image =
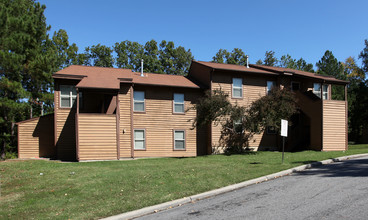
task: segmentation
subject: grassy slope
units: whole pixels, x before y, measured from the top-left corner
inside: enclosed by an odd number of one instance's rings
[[[234,155],[230,156],[216,155],[193,158],[167,158],[126,161],[93,162],[87,163],[63,163],[52,161],[39,161],[35,160],[21,161],[10,161],[0,162],[1,185],[0,210],[0,218],[28,218],[93,219],[117,214],[176,199],[247,180],[307,163],[341,156],[362,153],[368,153],[368,145],[355,145],[345,152],[321,152],[309,151],[285,154],[285,163],[281,165],[281,152],[259,152],[247,155]]]

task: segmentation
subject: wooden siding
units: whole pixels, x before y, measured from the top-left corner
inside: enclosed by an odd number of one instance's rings
[[[18,123],[18,141],[19,147],[18,158],[33,158],[46,157],[50,158],[55,157],[56,151],[55,152],[54,141],[53,129],[54,123],[54,118],[53,114],[51,114],[26,121]]]
[[[130,87],[129,85],[125,85],[121,87],[121,88],[118,99],[119,99],[120,111],[120,132],[119,130],[120,138],[120,157],[124,158],[129,157],[131,157],[131,120],[130,113],[131,115],[130,91]]]
[[[98,114],[86,114],[81,113],[78,117],[79,158],[79,160],[104,160],[117,159],[116,130],[116,115]]]
[[[135,112],[133,115],[134,129],[145,129],[146,135],[146,150],[134,150],[134,157],[181,157],[196,156],[196,145],[197,139],[196,134],[196,130],[191,130],[192,126],[192,122],[188,120],[193,120],[196,114],[195,109],[191,109],[183,114],[173,114],[173,93],[177,92],[185,94],[185,109],[189,109],[194,103],[201,93],[188,89],[177,89],[152,87],[146,87],[142,88],[136,87],[136,90],[145,91],[145,98],[146,111],[143,113],[139,113]],[[186,150],[176,150],[178,151],[173,150],[173,130],[185,130],[186,138]]]
[[[18,132],[19,136],[18,141],[19,147],[18,154],[18,158],[24,159],[25,158],[39,158],[39,138],[34,136],[33,135],[35,129],[38,123],[39,119],[39,118],[33,120],[19,124],[18,127]]]
[[[55,91],[54,96],[56,112],[56,141],[57,155],[58,159],[65,160],[76,160],[76,144],[75,123],[75,115],[76,111],[75,108],[60,108],[59,100],[59,95],[60,91]]]
[[[266,94],[267,88],[267,81],[276,81],[276,79],[271,77],[259,76],[261,77],[253,76],[246,76],[239,74],[221,73],[217,72],[216,74],[213,74],[212,83],[212,90],[219,89],[226,92],[229,96],[230,102],[233,104],[237,104],[243,106],[249,106],[250,104]],[[256,149],[261,146],[261,143],[265,144],[264,148],[276,148],[277,142],[276,144],[275,135],[268,135],[264,133],[254,135],[249,144],[251,148]],[[218,147],[221,134],[221,124],[217,125],[216,126],[213,122],[212,127],[212,139],[211,137],[213,152],[216,153],[221,153],[222,149]],[[232,98],[232,78],[243,78],[243,98],[240,99],[236,98]]]
[[[346,150],[346,138],[347,140],[346,131],[346,101],[328,100],[324,100],[323,103],[323,146],[322,151]]]

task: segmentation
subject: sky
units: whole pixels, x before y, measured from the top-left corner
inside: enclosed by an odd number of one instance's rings
[[[309,63],[316,64],[321,58],[326,50],[330,50],[340,62],[351,56],[357,59],[364,46],[364,40],[368,38],[368,0],[310,0],[306,1],[294,0],[247,0],[239,1],[229,0],[223,1],[213,0],[209,1],[193,0],[178,1],[170,0],[63,0],[39,0],[40,3],[46,5],[45,15],[47,20],[47,24],[51,25],[50,35],[61,28],[67,31],[70,43],[76,43],[79,48],[79,52],[83,52],[85,47],[99,44],[110,46],[125,40],[136,41],[143,45],[152,38],[159,43],[163,40],[175,42],[175,46],[181,46],[191,50],[195,60],[210,61],[219,49],[233,50],[235,48],[240,48],[249,55],[250,63],[255,63],[258,59],[263,59],[266,51],[273,50],[278,58],[288,53],[295,59],[303,58]],[[359,59],[357,65],[362,65]]]

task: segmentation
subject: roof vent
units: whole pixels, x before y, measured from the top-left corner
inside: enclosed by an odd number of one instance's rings
[[[144,77],[143,68],[143,63],[144,61],[145,60],[141,59],[141,75],[139,76]]]
[[[249,57],[250,56],[246,55],[246,65],[247,63],[246,67],[249,68]]]

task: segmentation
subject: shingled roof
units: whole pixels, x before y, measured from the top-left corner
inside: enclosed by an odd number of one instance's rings
[[[193,63],[197,63],[216,70],[220,70],[235,71],[247,73],[253,73],[273,75],[294,75],[302,77],[312,78],[325,81],[327,82],[339,84],[345,84],[349,83],[348,81],[340,80],[335,78],[331,76],[327,76],[321,75],[314,73],[292,69],[279,67],[275,67],[260,65],[249,64],[249,68],[243,65],[227,64],[218,63],[201,61],[193,61]]]
[[[139,76],[142,75],[138,72],[133,72],[129,69],[110,68],[104,67],[96,67],[75,65],[71,65],[53,74],[53,78],[62,79],[75,79],[82,80],[75,86],[78,88],[90,88],[113,89],[120,89],[120,83],[129,83],[149,85],[160,86],[176,87],[197,88],[201,87],[187,78],[183,76],[162,74],[148,73],[144,73],[144,76]]]

